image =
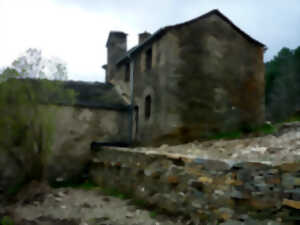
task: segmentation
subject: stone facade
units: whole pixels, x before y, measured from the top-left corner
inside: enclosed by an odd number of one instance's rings
[[[108,60],[106,73],[107,81],[115,85],[121,95],[127,102],[131,104],[131,90],[134,96],[133,106],[135,114],[133,120],[134,124],[133,133],[135,140],[143,144],[181,143],[208,136],[214,133],[228,131],[261,124],[264,120],[264,70],[263,55],[265,46],[252,38],[234,25],[222,14],[216,9],[198,18],[181,24],[163,28],[151,35],[145,33],[140,35],[140,44],[126,52],[123,47],[121,52],[119,46],[126,46],[126,34],[119,32],[111,32],[107,43],[114,43],[114,45],[107,45],[108,49]],[[133,91],[129,86],[133,84]],[[129,79],[131,74],[134,79]],[[117,51],[121,54],[113,54]]]

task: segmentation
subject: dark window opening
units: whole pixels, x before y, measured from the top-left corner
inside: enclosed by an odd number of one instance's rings
[[[130,64],[128,63],[126,63],[125,68],[125,82],[128,82],[130,79]]]
[[[138,125],[139,121],[139,107],[137,106],[134,107],[135,115],[135,121],[136,125],[135,130],[135,134],[137,137],[138,132],[138,128],[139,124]]]
[[[149,70],[151,69],[152,65],[152,48],[151,48],[147,50],[146,53],[146,69]]]
[[[151,114],[151,97],[149,94],[147,97],[146,95],[145,102],[145,118],[146,120],[150,118]]]

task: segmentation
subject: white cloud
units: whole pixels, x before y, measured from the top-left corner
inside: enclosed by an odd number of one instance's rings
[[[153,32],[161,27],[181,22],[203,14],[212,9],[218,8],[237,25],[256,39],[264,43],[269,47],[266,56],[268,60],[284,46],[294,48],[300,45],[300,37],[297,29],[300,25],[300,7],[297,0],[281,1],[267,0],[258,2],[234,0],[222,1],[213,0],[209,1],[195,0],[176,1],[172,0],[158,1],[135,0],[123,1],[113,0],[109,1],[99,0],[0,0],[0,68],[9,64],[28,48],[39,48],[48,57],[56,56],[67,62],[69,73],[69,78],[76,80],[91,80],[104,81],[104,70],[100,67],[106,63],[106,52],[105,43],[110,30],[121,30],[129,34],[128,40],[130,48],[137,42],[137,34],[146,30]]]
[[[77,7],[62,7],[53,3],[48,0],[38,1],[40,0],[28,0],[24,1],[12,0],[1,0],[0,11],[0,24],[2,36],[0,34],[0,66],[8,65],[23,52],[30,47],[41,49],[44,55],[48,57],[56,56],[66,61],[68,66],[70,79],[79,80],[93,80],[104,81],[101,65],[105,63],[105,48],[104,44],[110,27],[117,27],[118,24],[108,23],[107,15],[101,14],[89,13]]]

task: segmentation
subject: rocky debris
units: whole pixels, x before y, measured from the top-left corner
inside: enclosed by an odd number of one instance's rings
[[[197,224],[205,222],[212,224],[236,225],[234,224],[252,225],[256,224],[271,225],[287,224],[292,225],[299,223],[300,191],[300,123],[295,123],[283,125],[275,135],[237,140],[225,140],[201,142],[195,142],[183,145],[171,146],[164,145],[159,148],[138,148],[132,149],[108,148],[95,154],[93,161],[91,173],[94,181],[104,187],[117,188],[132,195],[150,205],[159,207],[163,210],[176,215],[183,215],[186,219],[175,221],[168,218],[159,219],[150,217],[148,211],[133,208],[125,201],[101,195],[98,191],[87,192],[82,190],[64,189],[51,190],[44,184],[32,183],[16,196],[17,202],[9,206],[0,206],[0,218],[6,215],[16,218],[17,224],[69,224],[88,225],[101,224],[106,225],[153,224],[157,225],[172,224]],[[7,190],[7,185],[2,178],[12,181],[12,175],[18,174],[20,169],[12,166],[9,173],[0,171],[0,191]],[[66,180],[64,175],[57,171],[52,179]],[[1,156],[0,161],[4,163]]]
[[[196,156],[201,159],[222,160],[226,162],[237,161],[257,162],[274,165],[291,162],[300,161],[300,122],[294,122],[292,123],[286,123],[281,125],[275,134],[258,137],[247,138],[231,140],[215,140],[200,142],[196,141],[189,143],[175,146],[161,145],[163,146],[153,148],[149,147],[139,147],[131,150],[138,152],[145,152],[146,154],[161,153],[174,155],[175,154],[187,156]]]
[[[297,147],[300,142],[300,129],[297,123],[292,130],[278,136],[268,136],[256,138],[227,141],[223,140],[212,142],[194,143],[178,146],[163,146],[163,148],[138,148],[134,149],[116,148],[104,148],[100,151],[95,153],[91,173],[92,178],[97,184],[109,188],[116,188],[163,210],[178,215],[184,215],[190,218],[194,224],[204,223],[209,224],[223,224],[228,225],[232,224],[251,225],[257,224],[270,225],[287,224],[292,225],[299,224],[300,220],[299,212],[300,204],[300,148]]]

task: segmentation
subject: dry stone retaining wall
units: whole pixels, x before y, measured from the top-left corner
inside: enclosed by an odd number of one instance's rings
[[[256,224],[267,225],[290,224],[299,224],[300,220],[300,162],[290,163],[274,166],[251,162],[240,162],[202,159],[195,156],[187,156],[176,154],[163,154],[148,151],[140,152],[129,149],[111,148],[106,148],[95,152],[91,173],[92,179],[100,186],[117,189],[122,192],[129,193],[135,197],[170,213],[186,215],[192,219],[195,224],[252,225]]]

